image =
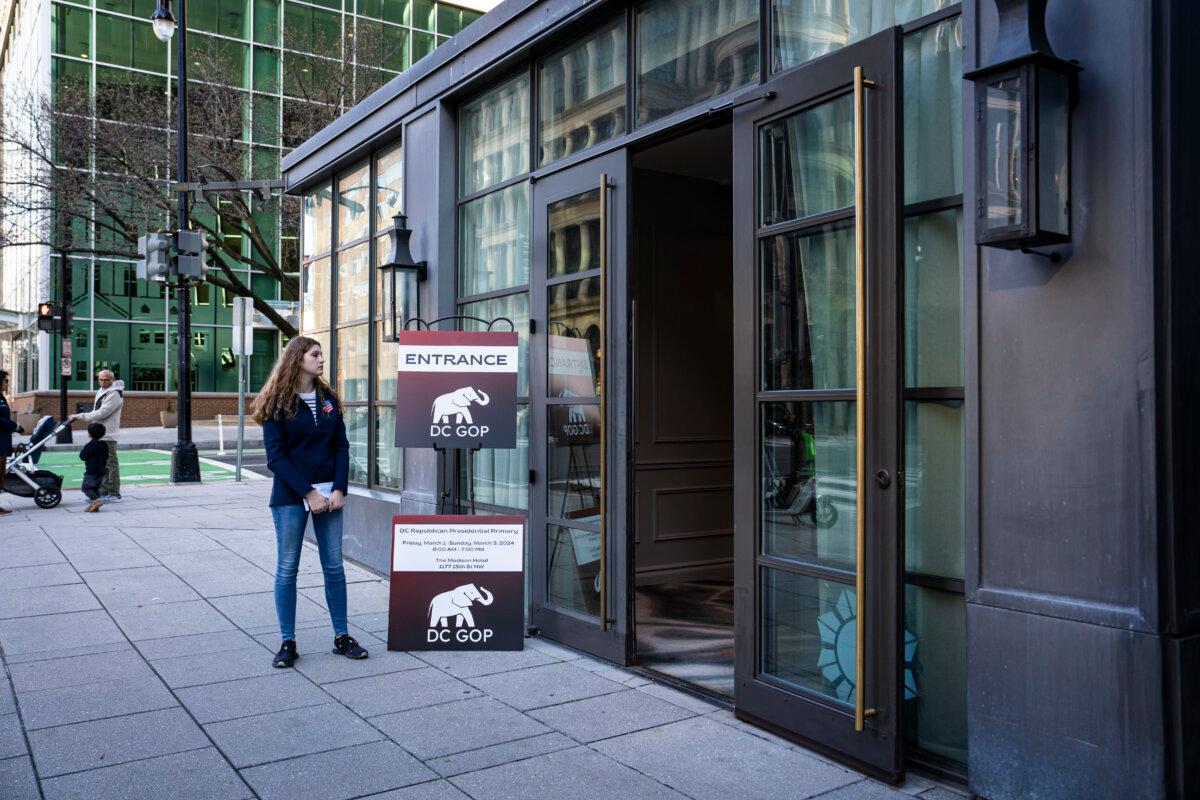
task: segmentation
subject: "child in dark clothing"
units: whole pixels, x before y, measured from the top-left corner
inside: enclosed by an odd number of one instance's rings
[[[107,473],[107,462],[109,455],[107,443],[100,441],[107,431],[103,424],[94,422],[88,425],[87,432],[91,439],[80,451],[79,458],[86,463],[84,476],[81,488],[85,496],[91,501],[85,510],[87,512],[97,512],[103,503],[99,498],[99,489]]]

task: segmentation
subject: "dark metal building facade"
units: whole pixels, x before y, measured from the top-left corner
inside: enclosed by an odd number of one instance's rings
[[[739,715],[886,778],[916,766],[959,777],[983,798],[1200,796],[1200,558],[1188,452],[1197,439],[1187,402],[1197,374],[1193,140],[1196,8],[1186,2],[1051,2],[1045,24],[1056,53],[1082,65],[1071,142],[1071,239],[1057,263],[1033,254],[975,246],[974,94],[961,75],[986,62],[998,24],[992,2],[609,2],[508,0],[290,154],[282,163],[289,190],[305,196],[305,329],[325,344],[352,424],[356,479],[347,509],[346,554],[382,570],[388,567],[392,513],[434,513],[444,496],[455,510],[518,510],[527,515],[529,620],[542,634],[621,663],[643,663],[641,586],[662,588],[663,562],[689,586],[728,578],[733,630],[727,693]],[[404,316],[506,316],[518,322],[528,369],[519,391],[524,451],[456,455],[443,465],[432,451],[390,449],[395,347],[380,337],[377,271],[393,212],[407,213],[413,256],[429,261],[428,280],[406,288]],[[606,371],[592,393],[567,387],[551,365],[572,340]],[[599,421],[607,447],[603,472],[596,443],[554,439],[560,416]],[[681,56],[665,44],[685,30],[716,33]],[[721,288],[708,294],[690,291],[688,271]],[[689,368],[674,374],[662,363],[668,353]],[[691,405],[717,408],[723,421],[694,412]],[[671,291],[653,288],[653,276],[671,276]],[[692,333],[672,339],[671,317]],[[606,562],[592,552],[605,536]]]

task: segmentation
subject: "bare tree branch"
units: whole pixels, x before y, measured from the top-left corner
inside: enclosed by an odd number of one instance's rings
[[[0,245],[49,247],[61,255],[135,258],[138,235],[174,227],[176,135],[171,126],[178,87],[165,78],[124,72],[125,84],[97,83],[94,97],[87,82],[65,69],[55,75],[51,96],[31,90],[10,93],[0,127],[0,147],[5,151],[4,170],[0,175]],[[403,43],[364,23],[342,42],[314,33],[308,42],[301,33],[290,37],[289,46],[315,55],[284,52],[276,81],[282,81],[284,98],[247,92],[249,66],[231,43],[195,49],[189,54],[197,80],[188,81],[190,181],[215,172],[230,180],[276,177],[279,151],[258,146],[283,144],[283,152],[309,138],[393,75],[381,68],[399,68]],[[268,277],[281,287],[282,296],[297,296],[297,248],[278,245],[280,234],[296,236],[300,206],[296,198],[278,195],[262,201],[237,193],[206,196],[192,204],[188,227],[204,232],[210,254],[207,281],[233,295],[253,297],[255,308],[291,337],[297,332],[235,267]]]

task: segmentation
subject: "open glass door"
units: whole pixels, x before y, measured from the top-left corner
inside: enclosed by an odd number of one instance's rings
[[[624,231],[627,205],[626,153],[619,150],[558,172],[534,183],[531,294],[531,461],[532,620],[544,636],[621,664],[629,663],[628,552],[623,515],[627,477],[623,468],[627,446],[626,421],[610,401],[626,383],[628,342],[625,305],[612,299],[628,297]]]
[[[738,715],[808,743],[888,780],[901,775],[899,723],[902,635],[901,558],[898,485],[900,414],[897,368],[900,356],[896,275],[898,193],[895,118],[899,96],[898,31],[886,31],[770,80],[763,100],[739,107],[734,122],[735,493],[736,623],[735,703]]]

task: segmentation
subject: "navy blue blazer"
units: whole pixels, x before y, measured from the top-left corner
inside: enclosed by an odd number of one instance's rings
[[[349,460],[349,445],[344,420],[337,403],[317,392],[317,419],[315,423],[308,406],[298,399],[296,414],[290,417],[281,415],[263,422],[263,440],[269,467],[275,477],[269,506],[300,504],[315,483],[332,482],[334,489],[347,493]]]
[[[0,457],[8,456],[12,454],[13,450],[12,443],[12,434],[17,431],[18,425],[12,420],[11,410],[4,396],[0,393]]]

